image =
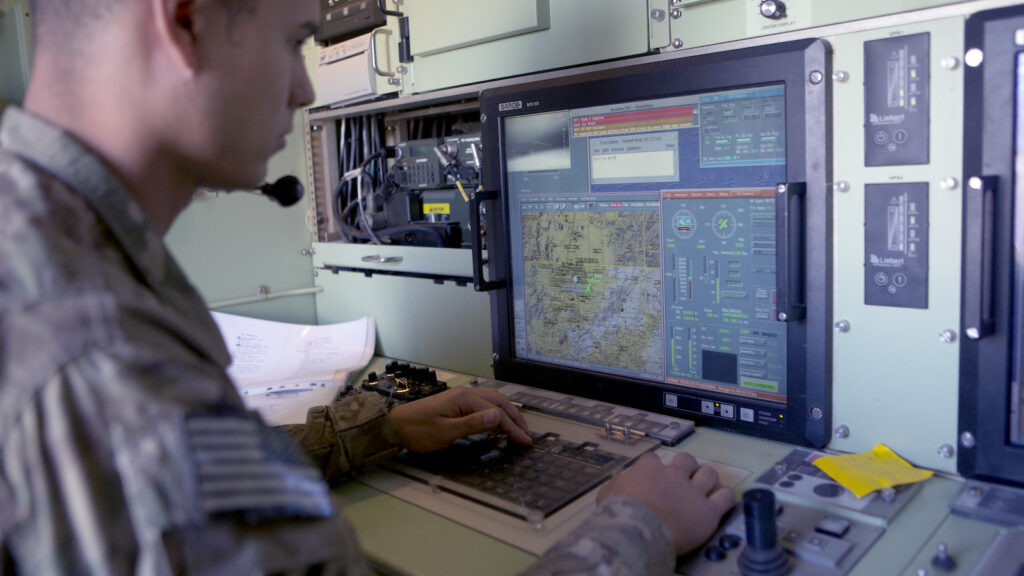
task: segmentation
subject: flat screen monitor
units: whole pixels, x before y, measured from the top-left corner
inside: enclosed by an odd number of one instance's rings
[[[968,19],[966,31],[964,181],[968,183],[964,193],[963,318],[961,352],[958,470],[963,476],[1024,486],[1024,428],[1021,381],[1024,376],[1024,196],[1024,77],[1024,6],[975,13]]]
[[[501,193],[489,227],[490,274],[505,280],[492,303],[497,378],[692,418],[706,424],[817,447],[828,443],[830,400],[830,249],[828,45],[820,41],[803,41],[711,56],[670,60],[488,91],[482,95],[486,186]]]

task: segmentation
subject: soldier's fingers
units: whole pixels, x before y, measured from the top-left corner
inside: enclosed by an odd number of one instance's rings
[[[522,444],[529,444],[531,439],[528,433],[515,422],[504,409],[490,401],[482,395],[470,393],[463,396],[464,406],[468,408],[470,412],[475,413],[493,410],[497,413],[497,417],[487,417],[494,418],[492,426],[469,433],[470,434],[485,431],[498,425],[513,441]],[[508,406],[514,410],[509,402]],[[506,396],[504,401],[508,402]]]
[[[699,464],[694,456],[685,452],[679,452],[673,459],[670,464],[670,466],[677,469],[683,474],[685,478],[689,478],[699,468]]]
[[[692,474],[693,485],[704,494],[709,494],[719,485],[719,477],[717,471],[713,468],[709,466],[701,466]]]
[[[717,489],[709,495],[708,499],[712,502],[719,514],[723,514],[731,508],[735,504],[736,498],[735,492],[732,488],[723,486]]]
[[[494,389],[488,388],[477,388],[476,391],[486,400],[502,409],[511,420],[523,431],[528,431],[527,423],[521,413],[506,395]]]

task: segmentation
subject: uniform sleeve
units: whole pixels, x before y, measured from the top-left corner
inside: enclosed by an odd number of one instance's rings
[[[277,456],[267,431],[275,432],[298,453],[290,438],[247,414],[234,399],[224,373],[206,363],[188,359],[188,352],[165,339],[158,351],[135,341],[130,351],[92,352],[63,367],[34,397],[0,443],[0,506],[0,573],[229,573],[233,574],[274,573],[365,574],[369,572],[353,531],[317,471],[310,465]],[[312,492],[296,490],[295,479],[322,490],[323,497],[303,507],[317,513],[304,515],[293,512]],[[218,436],[210,422],[219,420],[235,432]],[[196,440],[205,429],[204,443]]]
[[[532,566],[520,576],[580,576],[596,574],[623,576],[659,575],[672,574],[675,560],[668,536],[662,524],[652,511],[642,504],[629,498],[617,497],[604,501],[591,516],[565,538],[555,544]]]
[[[353,393],[329,405],[310,408],[305,425],[283,426],[307,453],[329,483],[339,482],[355,471],[372,466],[380,461],[397,453],[402,446],[394,423],[389,416],[383,398],[375,393]]]

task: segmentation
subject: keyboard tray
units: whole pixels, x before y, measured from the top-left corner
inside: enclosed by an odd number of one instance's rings
[[[533,434],[533,444],[529,446],[515,444],[499,433],[473,436],[459,441],[442,451],[428,454],[401,453],[384,467],[412,478],[426,482],[437,489],[450,492],[532,522],[541,521],[605,480],[628,462],[628,458],[601,449],[595,442],[568,442],[553,431],[543,434]]]

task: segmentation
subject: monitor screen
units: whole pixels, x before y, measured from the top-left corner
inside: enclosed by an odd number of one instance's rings
[[[786,403],[786,324],[776,321],[775,185],[786,180],[784,85],[773,85],[616,103],[511,117],[505,123],[508,175],[515,352],[518,358]]]
[[[488,90],[481,95],[484,183],[501,200],[488,214],[489,286],[498,286],[491,302],[496,378],[685,417],[707,424],[795,443],[824,446],[831,436],[831,212],[827,42],[803,40],[743,50],[650,63]]]

